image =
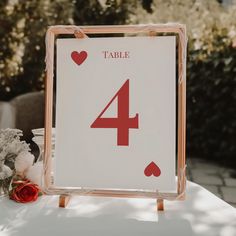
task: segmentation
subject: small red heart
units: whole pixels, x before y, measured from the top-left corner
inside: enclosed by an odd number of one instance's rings
[[[88,56],[86,51],[81,51],[80,53],[76,51],[74,51],[71,53],[71,57],[74,62],[78,65],[80,65],[86,60],[87,56]]]
[[[155,175],[153,176],[157,177],[161,175],[161,171],[159,167],[153,162],[152,162],[145,168],[144,173],[145,175],[149,177],[152,175]]]

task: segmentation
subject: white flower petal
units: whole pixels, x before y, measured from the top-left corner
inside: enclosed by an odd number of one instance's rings
[[[41,161],[34,164],[34,165],[29,168],[26,172],[26,178],[30,180],[32,182],[36,184],[40,187],[42,187],[42,183],[43,169],[43,162]]]
[[[8,178],[12,176],[13,172],[8,166],[4,165],[2,167],[2,171],[0,173],[0,179],[2,180]]]
[[[34,156],[31,153],[27,152],[22,152],[16,157],[15,162],[15,167],[16,171],[22,173],[24,172],[33,165],[34,160]]]

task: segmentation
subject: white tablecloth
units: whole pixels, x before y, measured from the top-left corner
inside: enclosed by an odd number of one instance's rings
[[[89,197],[81,197],[77,196],[73,197],[66,209],[58,208],[58,196],[43,196],[36,203],[21,204],[11,201],[4,197],[0,198],[0,236],[13,236],[58,235],[74,236],[91,235],[111,236],[116,235],[131,236],[131,235],[176,236],[189,236],[193,235],[206,236],[236,236],[236,209],[223,201],[202,187],[196,184],[187,182],[187,193],[185,201],[165,201],[165,211],[156,213],[156,202],[152,199],[125,199],[111,198]]]

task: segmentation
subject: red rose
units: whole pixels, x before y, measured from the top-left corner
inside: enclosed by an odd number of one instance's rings
[[[14,200],[17,202],[24,203],[36,201],[40,193],[40,191],[39,187],[35,184],[32,183],[28,180],[21,180],[19,181],[14,181],[12,185],[13,187],[12,191],[10,193],[10,199]]]

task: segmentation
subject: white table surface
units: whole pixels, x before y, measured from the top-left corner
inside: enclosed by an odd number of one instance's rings
[[[15,235],[19,236],[52,235],[80,236],[85,235],[99,235],[104,236],[109,235],[121,235],[125,236],[140,235],[145,236],[149,235],[158,236],[162,235],[181,236],[201,235],[212,236],[236,236],[236,209],[220,199],[202,187],[189,181],[187,184],[187,193],[185,201],[165,201],[165,211],[156,213],[156,200],[142,199],[100,198],[101,197],[81,197],[77,196],[73,197],[66,209],[58,208],[58,196],[43,196],[36,203],[21,204],[11,201],[4,197],[0,198],[0,236],[10,236]]]

